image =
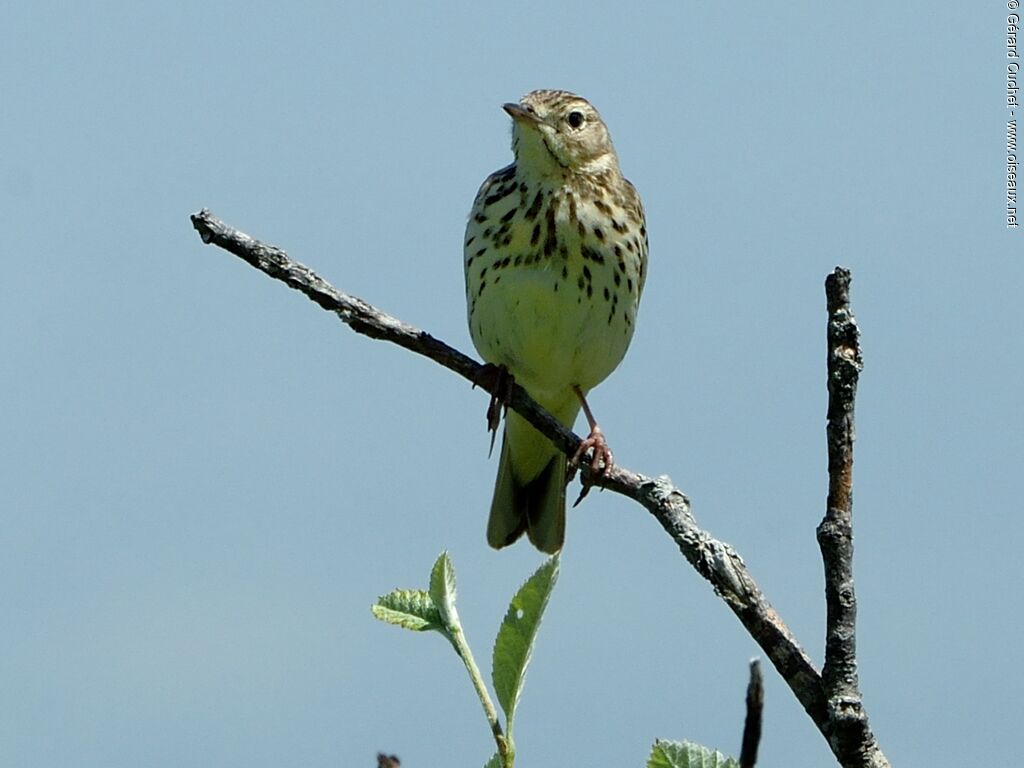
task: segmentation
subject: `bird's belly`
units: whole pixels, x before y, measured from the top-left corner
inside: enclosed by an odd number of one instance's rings
[[[622,360],[632,336],[632,309],[620,305],[612,312],[612,275],[596,270],[586,285],[581,285],[571,270],[564,270],[560,260],[551,259],[547,263],[503,270],[477,294],[470,315],[471,336],[478,351],[487,362],[505,365],[513,375],[542,405],[553,406],[571,396],[571,388],[576,385],[585,392],[602,382]]]

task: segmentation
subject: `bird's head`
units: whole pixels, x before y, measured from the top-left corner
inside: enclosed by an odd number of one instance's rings
[[[586,100],[570,92],[553,90],[537,90],[526,95],[517,103],[507,103],[502,107],[513,118],[512,145],[517,164],[525,170],[540,175],[597,174],[618,168],[618,161],[607,129],[596,109]]]

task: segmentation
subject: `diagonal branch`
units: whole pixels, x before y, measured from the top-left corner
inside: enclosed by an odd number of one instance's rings
[[[649,511],[678,546],[684,557],[724,600],[765,653],[834,750],[842,766],[888,766],[876,745],[874,762],[864,762],[839,752],[839,745],[831,740],[832,725],[821,677],[812,662],[760,590],[738,553],[729,545],[718,540],[698,526],[691,512],[689,500],[665,475],[653,479],[616,466],[600,477],[583,464],[583,481],[631,498]],[[215,245],[238,256],[261,271],[299,291],[326,310],[334,313],[356,332],[377,339],[389,341],[424,356],[476,383],[484,366],[427,333],[402,322],[355,297],[337,290],[307,267],[291,260],[283,250],[260,242],[220,221],[205,209],[190,218],[204,243]],[[539,407],[520,386],[513,386],[509,406],[525,418],[570,457],[579,448],[580,438]]]

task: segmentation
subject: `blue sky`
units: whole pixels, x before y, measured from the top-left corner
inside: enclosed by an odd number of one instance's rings
[[[390,588],[423,586],[434,557],[447,548],[456,565],[466,632],[484,666],[508,598],[541,560],[528,546],[490,551],[483,532],[497,461],[487,458],[483,394],[422,358],[354,335],[315,305],[196,238],[187,216],[203,206],[249,234],[280,246],[338,286],[467,351],[461,244],[466,215],[481,179],[511,159],[505,102],[539,86],[575,90],[599,107],[647,210],[652,259],[636,336],[626,361],[590,398],[621,464],[644,474],[667,474],[690,495],[700,524],[739,550],[771,601],[815,660],[822,658],[824,604],[815,534],[825,498],[824,276],[838,263],[850,267],[866,362],[858,403],[855,514],[861,684],[876,733],[894,765],[1008,764],[1020,678],[1011,660],[1022,635],[1019,590],[1022,354],[1019,340],[1023,234],[1005,229],[1005,4],[717,5],[698,3],[355,4],[38,3],[9,8],[0,35],[2,87],[0,346],[5,357],[0,476],[0,613],[5,619],[0,666],[0,763],[29,766],[363,766],[383,749],[415,766],[482,765],[491,752],[488,730],[459,663],[440,638],[416,636],[374,621],[368,606]],[[548,609],[516,722],[523,765],[641,765],[654,738],[686,738],[738,752],[747,661],[760,651],[646,513],[615,495],[595,493],[571,515],[559,584]],[[829,750],[777,675],[768,668],[763,765],[828,765]]]

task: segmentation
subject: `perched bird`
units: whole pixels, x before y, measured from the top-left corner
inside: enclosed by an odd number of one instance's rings
[[[464,260],[469,327],[474,345],[485,361],[506,370],[541,405],[570,429],[583,406],[591,431],[573,461],[592,450],[591,466],[601,472],[612,465],[612,456],[584,396],[618,366],[630,344],[645,278],[648,244],[643,207],[634,186],[622,176],[609,133],[596,109],[587,100],[566,91],[538,90],[502,107],[511,116],[514,163],[488,176],[476,196],[466,230]],[[487,531],[488,543],[497,549],[515,542],[524,532],[539,550],[553,554],[564,546],[567,458],[517,413],[507,413],[501,455]]]

